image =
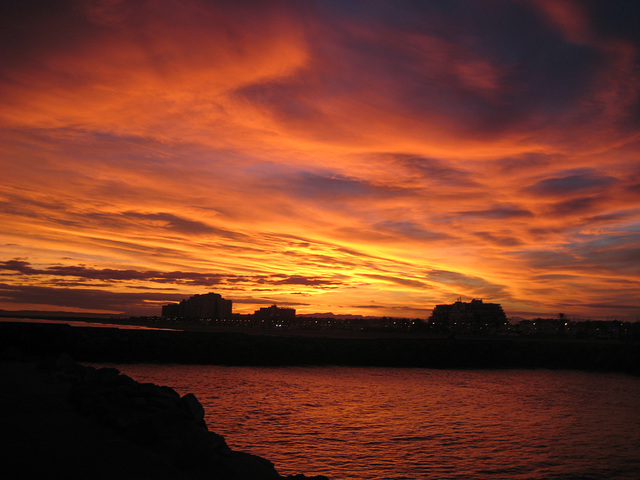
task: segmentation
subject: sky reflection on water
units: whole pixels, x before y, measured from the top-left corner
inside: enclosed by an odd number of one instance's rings
[[[173,386],[181,393],[193,392],[203,403],[209,428],[223,435],[232,448],[250,452],[272,460],[281,474],[305,473],[309,475],[324,474],[334,479],[410,479],[423,478],[456,479],[468,478],[497,480],[553,478],[636,479],[640,468],[640,413],[636,407],[640,394],[640,381],[635,377],[567,371],[483,371],[326,367],[259,368],[254,367],[119,365],[121,371],[137,379]]]

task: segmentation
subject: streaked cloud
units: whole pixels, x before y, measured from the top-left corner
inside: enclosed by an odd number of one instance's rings
[[[605,189],[617,181],[614,178],[603,174],[594,170],[579,170],[571,172],[563,172],[561,176],[549,178],[540,181],[528,188],[528,190],[538,195],[571,195],[577,193]]]

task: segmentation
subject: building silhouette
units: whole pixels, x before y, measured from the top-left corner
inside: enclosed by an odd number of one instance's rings
[[[296,310],[292,308],[285,308],[277,307],[277,305],[273,305],[269,307],[264,307],[254,312],[254,318],[255,322],[264,326],[275,325],[281,326],[291,324],[295,319]]]
[[[480,299],[474,299],[470,302],[463,302],[460,299],[452,304],[437,305],[434,309],[429,321],[430,326],[437,330],[465,333],[490,333],[498,330],[507,323],[507,318],[500,304],[490,303],[485,303]]]
[[[213,293],[195,295],[178,303],[169,304],[162,306],[162,317],[174,319],[195,319],[218,320],[230,318],[232,314],[232,301],[222,298],[220,294]]]

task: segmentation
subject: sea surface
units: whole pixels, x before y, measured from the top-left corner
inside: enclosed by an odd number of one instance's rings
[[[640,479],[640,377],[573,371],[522,370],[448,370],[338,367],[282,367],[278,368],[181,365],[111,365],[137,380],[171,386],[181,394],[194,393],[203,404],[209,429],[223,435],[231,448],[259,455],[273,462],[280,474],[328,475],[332,480],[353,479],[486,479],[497,480],[536,479]]]
[[[174,329],[151,327],[136,325],[108,323],[104,321],[85,321],[81,320],[59,319],[24,318],[22,317],[0,317],[0,322],[11,323],[24,323],[47,324],[65,324],[74,327],[99,328],[113,328],[127,330],[174,330]]]

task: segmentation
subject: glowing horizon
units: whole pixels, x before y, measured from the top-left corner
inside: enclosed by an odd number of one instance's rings
[[[436,304],[474,298],[502,304],[508,316],[566,315],[570,317],[640,319],[640,37],[632,21],[640,12],[628,2],[498,1],[487,7],[474,2],[228,2],[192,0],[183,3],[106,1],[3,5],[0,75],[0,218],[0,310],[45,309],[136,315],[158,314],[161,305],[211,290],[234,302],[234,312],[249,313],[268,303],[294,307],[300,313],[328,313],[425,318]]]

